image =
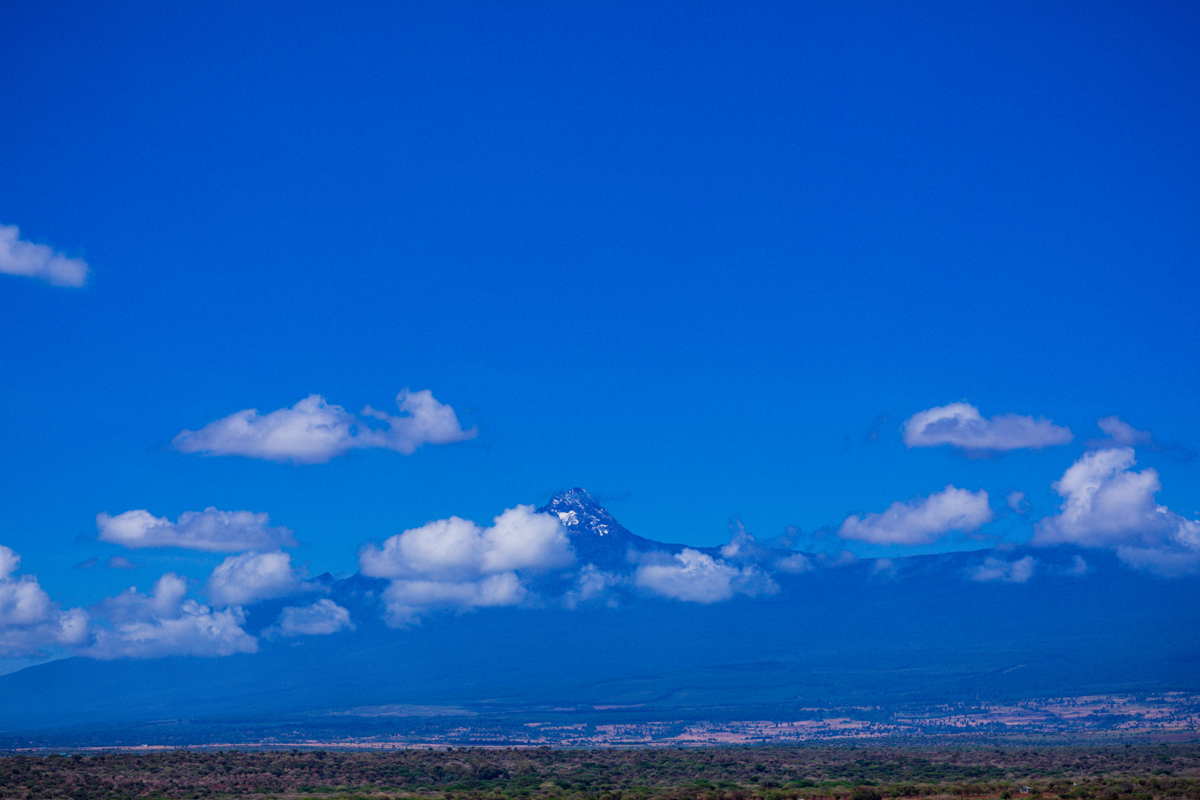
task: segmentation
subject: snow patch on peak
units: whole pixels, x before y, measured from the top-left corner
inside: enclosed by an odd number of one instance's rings
[[[545,506],[537,510],[556,514],[564,527],[573,534],[612,538],[623,532],[627,534],[623,526],[584,489],[576,487],[570,490],[561,492],[553,497]]]

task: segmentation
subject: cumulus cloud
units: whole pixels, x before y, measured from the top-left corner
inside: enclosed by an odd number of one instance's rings
[[[918,412],[903,424],[904,442],[909,447],[929,447],[948,444],[967,451],[988,451],[997,452],[1028,448],[1036,449],[1071,442],[1073,435],[1069,428],[1058,426],[1043,418],[1035,419],[1014,414],[1003,414],[988,418],[982,417],[977,408],[963,401]]]
[[[1066,544],[1113,549],[1127,565],[1167,575],[1183,574],[1200,568],[1200,522],[1187,519],[1156,502],[1155,497],[1161,486],[1157,472],[1151,468],[1138,472],[1131,469],[1136,463],[1133,447],[1115,447],[1088,452],[1068,468],[1061,479],[1053,484],[1054,490],[1064,498],[1059,514],[1044,518],[1035,527],[1034,544],[1045,545]]]
[[[100,540],[122,545],[131,549],[173,547],[211,552],[241,552],[251,550],[265,550],[297,545],[292,533],[288,528],[268,526],[268,514],[245,511],[221,511],[211,507],[201,512],[183,512],[174,524],[166,518],[155,517],[146,510],[131,510],[115,516],[104,513],[97,514],[96,521]]]
[[[1010,562],[992,557],[988,558],[970,573],[971,580],[982,582],[993,582],[1000,581],[1014,583],[1025,583],[1032,577],[1037,561],[1031,556],[1026,556],[1016,561]]]
[[[948,485],[942,492],[934,492],[928,497],[906,502],[896,502],[883,512],[869,514],[863,517],[850,516],[841,525],[838,532],[841,537],[878,544],[896,544],[913,545],[928,544],[952,530],[971,532],[993,519],[987,491],[973,492]]]
[[[283,609],[276,623],[263,633],[268,636],[276,636],[291,637],[305,635],[328,635],[344,629],[354,630],[349,611],[345,608],[326,598],[308,606],[298,607],[288,606]]]
[[[150,595],[141,594],[133,587],[100,605],[100,613],[108,624],[96,627],[94,643],[83,653],[98,659],[131,658],[152,658],[175,655],[219,656],[257,652],[257,641],[242,628],[245,618],[243,610],[235,607],[217,611],[186,598],[187,582],[170,571],[160,578]]]
[[[386,594],[389,623],[407,624],[425,607],[474,607],[518,604],[527,596],[518,572],[537,572],[571,565],[576,557],[558,515],[536,513],[532,505],[519,505],[495,517],[490,527],[482,527],[473,522],[457,517],[434,521],[386,539],[380,547],[369,543],[358,554],[363,575],[393,580]]]
[[[543,570],[570,565],[575,557],[562,522],[555,514],[537,514],[532,505],[519,505],[494,518],[492,526],[485,528],[457,516],[435,521],[387,538],[381,548],[370,543],[359,552],[360,564],[364,575],[393,579],[429,578],[445,581],[469,580],[479,576],[519,570]]]
[[[50,648],[82,644],[88,636],[89,619],[87,613],[77,608],[63,611],[53,602],[33,575],[16,575],[20,562],[20,556],[8,547],[0,546],[0,656],[8,657],[32,655]]]
[[[303,586],[292,568],[290,554],[277,551],[264,553],[252,552],[228,557],[212,571],[207,583],[206,593],[210,601],[219,606],[237,606],[250,604],[262,600],[286,596],[302,590]]]
[[[739,568],[693,549],[687,548],[672,556],[661,553],[644,554],[633,578],[636,585],[673,599],[708,604],[730,599],[735,593],[751,595],[776,593],[779,588],[770,577],[756,566],[752,565]]]
[[[42,280],[56,286],[82,287],[86,282],[90,268],[83,259],[69,258],[45,245],[24,241],[19,238],[19,227],[0,225],[0,273],[29,277]]]
[[[367,406],[358,417],[337,405],[330,405],[321,395],[313,394],[290,407],[260,415],[256,409],[243,410],[209,424],[197,431],[183,430],[173,439],[173,446],[182,452],[212,455],[238,455],[269,460],[299,463],[323,463],[357,448],[383,448],[409,455],[423,444],[445,444],[471,439],[477,435],[477,428],[463,430],[452,407],[436,400],[429,390],[413,391],[405,389],[395,397],[402,414],[394,416]]]

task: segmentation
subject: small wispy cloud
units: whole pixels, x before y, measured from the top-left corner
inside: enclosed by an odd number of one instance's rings
[[[85,286],[90,269],[83,259],[67,257],[48,246],[19,239],[19,227],[0,225],[0,273],[28,277],[45,281],[55,286],[80,287]]]
[[[1177,442],[1159,440],[1151,431],[1138,429],[1114,415],[1098,419],[1097,425],[1106,436],[1090,439],[1086,444],[1093,448],[1132,447],[1143,447],[1152,452],[1163,453],[1180,462],[1190,462],[1195,460],[1197,454],[1194,449]]]
[[[903,425],[904,441],[909,448],[950,445],[969,452],[1000,452],[1018,449],[1035,449],[1069,443],[1074,437],[1069,428],[1056,425],[1049,420],[1011,414],[1003,414],[985,419],[976,407],[963,401],[919,412],[908,419]]]
[[[290,407],[260,415],[256,409],[243,410],[211,423],[196,431],[184,430],[173,438],[173,447],[182,452],[219,456],[232,455],[302,464],[323,463],[354,449],[381,448],[409,455],[424,444],[445,444],[472,439],[477,435],[477,428],[463,429],[452,407],[436,400],[429,390],[411,391],[404,389],[395,398],[402,414],[392,415],[366,406],[358,417],[337,405],[329,404],[322,395],[313,394]]]
[[[590,563],[584,566],[577,575],[574,588],[566,592],[563,598],[563,604],[568,608],[575,608],[581,603],[605,596],[611,589],[627,582],[628,576],[604,571]]]
[[[1141,444],[1148,444],[1154,442],[1154,437],[1150,432],[1136,429],[1131,425],[1123,421],[1117,415],[1100,418],[1097,422],[1098,427],[1107,435],[1106,439],[1088,441],[1089,445],[1107,447],[1130,447]]]
[[[1032,556],[1026,556],[1018,560],[1011,562],[989,556],[983,563],[969,573],[970,579],[979,582],[995,582],[1026,583],[1033,575],[1037,562]]]

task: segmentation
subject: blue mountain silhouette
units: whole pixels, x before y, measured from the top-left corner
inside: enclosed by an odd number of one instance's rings
[[[683,546],[655,542],[629,532],[582,489],[560,493],[541,509],[562,519],[578,558],[575,571],[530,578],[543,601],[520,606],[432,612],[408,627],[388,628],[382,620],[384,581],[357,574],[340,580],[326,574],[315,579],[313,596],[326,596],[349,610],[357,627],[330,635],[260,640],[260,653],[226,657],[99,661],[75,656],[0,676],[0,731],[169,719],[254,719],[272,715],[320,715],[360,706],[398,704],[520,709],[642,704],[646,712],[731,714],[731,709],[769,708],[780,717],[792,706],[933,703],[1123,692],[1200,691],[1200,578],[1162,579],[1128,569],[1110,554],[1066,548],[1017,549],[1000,554],[1008,562],[1032,554],[1042,566],[1027,583],[981,582],[968,578],[995,550],[893,559],[884,569],[878,561],[824,562],[812,555],[813,568],[800,573],[774,572],[778,591],[705,604],[666,599],[625,580],[601,602],[581,602],[571,609],[553,600],[583,563],[628,576],[639,553],[679,553]],[[293,599],[251,606],[246,628],[261,634]],[[1090,566],[1084,574],[1070,568],[1081,554]]]

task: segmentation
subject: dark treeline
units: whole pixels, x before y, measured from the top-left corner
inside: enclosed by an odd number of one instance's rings
[[[352,798],[438,798],[442,800],[841,800],[884,800],[888,798],[1030,798],[1034,800],[1155,800],[1162,798],[1200,799],[1200,745],[1145,745],[1112,747],[974,748],[768,747],[606,750],[465,748],[435,751],[345,752],[257,751],[202,752],[178,750],[150,754],[121,752],[67,755],[10,755],[0,757],[0,797],[23,800],[157,798],[293,797]]]

